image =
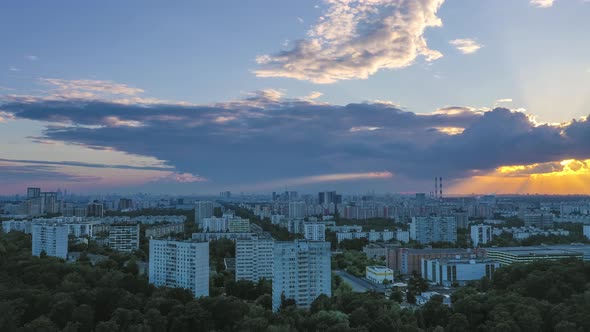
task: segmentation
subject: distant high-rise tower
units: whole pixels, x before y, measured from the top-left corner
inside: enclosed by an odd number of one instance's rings
[[[436,177],[434,177],[434,196],[435,200],[437,198],[438,188],[438,178]]]
[[[443,179],[441,176],[439,179],[439,198],[442,199],[443,197]]]
[[[27,198],[37,198],[41,196],[41,192],[40,188],[27,188]]]

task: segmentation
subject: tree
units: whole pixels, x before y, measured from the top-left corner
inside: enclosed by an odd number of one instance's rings
[[[311,316],[312,325],[316,330],[323,331],[331,330],[336,331],[341,331],[348,328],[349,326],[348,316],[340,311],[319,311]]]
[[[460,332],[469,331],[469,322],[466,317],[466,316],[460,313],[454,313],[454,314],[450,316],[449,321],[447,325],[446,331],[449,332]]]
[[[425,323],[426,327],[446,326],[450,315],[450,310],[447,306],[443,304],[443,297],[439,295],[435,295],[423,306],[422,310]]]
[[[403,292],[399,290],[396,290],[392,292],[390,296],[390,299],[397,302],[398,303],[402,303],[403,301]]]
[[[29,323],[25,325],[23,331],[30,332],[57,332],[58,330],[57,326],[48,318],[45,316],[40,316],[34,320]]]

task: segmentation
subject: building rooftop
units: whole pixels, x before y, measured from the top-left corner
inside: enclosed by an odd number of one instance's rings
[[[372,270],[376,272],[390,272],[394,271],[384,266],[368,266],[365,268]]]
[[[506,247],[488,248],[488,253],[498,252],[503,253],[511,254],[517,256],[560,256],[567,255],[576,256],[584,253],[580,250],[576,250],[576,247],[571,245],[559,245],[557,246],[542,246],[520,247]],[[587,249],[590,249],[589,245]],[[578,246],[577,249],[581,249]]]

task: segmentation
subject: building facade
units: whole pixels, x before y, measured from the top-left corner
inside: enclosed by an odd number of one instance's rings
[[[49,256],[58,257],[58,258],[67,259],[68,249],[68,227],[64,225],[58,225],[32,224],[32,256],[40,256],[43,251]]]
[[[209,242],[180,241],[158,240],[152,239],[149,244],[150,251],[149,270],[149,282],[157,286],[162,286],[174,288],[183,288],[191,290],[195,297],[209,296]]]
[[[393,284],[394,280],[394,274],[393,270],[388,268],[384,266],[366,266],[366,279],[375,284],[381,285],[386,284]]]
[[[469,281],[478,280],[485,276],[491,279],[494,272],[501,264],[491,259],[452,258],[430,259],[422,258],[422,264],[421,275],[424,279],[438,283],[439,285],[450,286],[455,283],[462,285]]]
[[[516,263],[528,263],[541,260],[546,260],[577,259],[581,260],[585,258],[584,250],[587,250],[590,246],[588,248],[580,247],[581,250],[578,250],[574,247],[570,249],[569,246],[556,245],[558,246],[542,246],[520,247],[508,247],[488,248],[488,258],[492,259],[500,263],[500,265],[508,265]]]
[[[252,236],[246,239],[238,239],[236,242],[236,250],[235,273],[236,280],[246,280],[254,282],[257,282],[261,279],[271,280],[273,276],[273,239],[269,237],[264,237]]]
[[[304,237],[306,240],[313,241],[325,241],[326,228],[325,224],[321,223],[320,223],[306,222],[308,223],[304,223]]]
[[[289,211],[288,215],[290,219],[299,218],[305,218],[307,214],[307,207],[306,203],[301,201],[296,201],[298,202],[289,202]]]
[[[144,233],[146,238],[159,238],[167,236],[172,234],[179,233],[184,233],[184,223],[171,223],[173,224],[168,224],[156,225],[152,227],[147,228]]]
[[[297,307],[303,308],[309,308],[314,300],[322,294],[331,296],[331,255],[329,242],[315,242],[296,240],[293,242],[275,242],[273,253],[274,258],[273,267],[272,298],[272,305],[273,311],[277,311],[280,307],[282,302],[282,298],[295,300]]]
[[[421,260],[424,258],[431,259],[454,258],[458,256],[462,258],[485,257],[486,251],[482,249],[443,248],[428,248],[422,249],[398,248],[388,248],[387,259],[387,267],[392,269],[395,271],[405,275],[416,274],[420,275],[422,268]]]
[[[493,235],[492,230],[492,226],[483,224],[479,224],[475,225],[471,225],[470,234],[471,232],[471,240],[474,247],[478,247],[482,244],[486,244],[492,241]]]
[[[207,201],[199,201],[195,203],[195,223],[197,224],[198,228],[202,229],[203,220],[206,218],[209,218],[213,216],[214,205],[213,202]]]
[[[541,228],[548,228],[553,227],[554,215],[550,213],[530,213],[524,215],[525,226],[529,227],[534,226]]]
[[[108,239],[109,247],[117,251],[130,253],[134,251],[139,249],[140,235],[140,224],[112,224],[109,228],[109,235]]]
[[[413,217],[410,226],[410,238],[419,242],[420,243],[425,244],[437,242],[447,242],[456,243],[457,239],[457,226],[455,217],[445,217],[430,216],[426,217]]]

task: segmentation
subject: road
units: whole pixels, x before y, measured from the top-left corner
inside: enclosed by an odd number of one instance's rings
[[[359,278],[343,270],[336,270],[335,273],[342,278],[344,282],[345,282],[351,286],[354,292],[365,292],[372,291],[382,292],[383,290],[376,287],[367,281],[361,278]]]

